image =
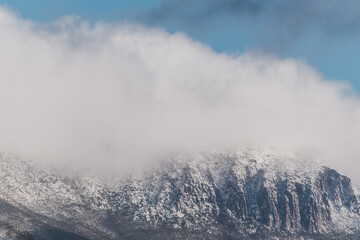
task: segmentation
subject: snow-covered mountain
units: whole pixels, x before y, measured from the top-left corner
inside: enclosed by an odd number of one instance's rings
[[[168,157],[148,170],[124,176],[109,175],[105,178],[87,170],[77,174],[69,174],[4,154],[0,155],[0,239],[265,239],[360,239],[360,193],[352,186],[350,179],[334,170],[315,163],[306,156],[273,150],[248,149],[226,152],[185,153]]]

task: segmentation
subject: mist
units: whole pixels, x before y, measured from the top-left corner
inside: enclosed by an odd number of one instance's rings
[[[0,8],[0,149],[30,158],[52,161],[110,166],[116,165],[125,168],[135,162],[143,163],[158,153],[175,150],[198,151],[213,149],[228,149],[246,146],[275,147],[312,152],[320,161],[347,174],[360,184],[360,178],[357,174],[360,155],[360,100],[349,85],[344,82],[326,80],[306,63],[292,59],[279,60],[271,56],[250,52],[238,57],[215,53],[208,47],[181,34],[169,34],[160,29],[153,29],[134,24],[97,22],[93,26],[77,17],[64,17],[51,24],[41,24],[23,20],[7,10]]]

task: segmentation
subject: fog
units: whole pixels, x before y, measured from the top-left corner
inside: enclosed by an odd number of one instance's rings
[[[275,147],[312,152],[319,160],[347,174],[360,184],[360,178],[357,174],[360,156],[360,100],[347,83],[330,80],[324,80],[321,75],[305,63],[292,59],[281,60],[258,53],[250,52],[238,57],[215,53],[210,48],[179,33],[171,35],[159,29],[153,29],[122,23],[96,23],[92,26],[77,17],[64,17],[51,24],[42,24],[26,21],[1,8],[0,17],[0,149],[30,158],[52,161],[110,166],[116,165],[125,168],[135,162],[143,163],[158,153],[175,150],[195,151],[213,149],[226,149],[246,146]]]

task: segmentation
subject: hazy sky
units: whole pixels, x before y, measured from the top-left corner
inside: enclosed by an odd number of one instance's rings
[[[123,167],[134,159],[144,159],[152,154],[171,149],[199,150],[232,148],[245,145],[270,146],[312,152],[321,160],[349,175],[359,184],[360,178],[357,173],[360,166],[360,100],[351,86],[345,82],[322,77],[321,71],[302,60],[281,57],[292,50],[299,38],[308,38],[313,32],[308,26],[315,26],[319,40],[330,36],[334,42],[349,41],[348,48],[356,39],[357,16],[349,14],[355,2],[349,1],[348,16],[331,24],[334,9],[339,7],[338,2],[330,1],[334,5],[318,5],[312,10],[307,9],[307,0],[300,8],[292,1],[277,1],[264,5],[262,1],[209,1],[199,1],[195,8],[188,12],[188,1],[173,1],[142,5],[140,1],[132,5],[123,3],[113,8],[109,5],[99,5],[99,1],[88,1],[90,8],[81,8],[80,0],[73,5],[63,0],[63,8],[48,12],[43,10],[57,1],[35,1],[40,5],[29,5],[28,1],[13,1],[12,9],[18,9],[18,13],[0,7],[0,148],[34,158],[65,161],[104,164],[116,162]],[[229,47],[225,53],[218,49],[223,44],[225,51],[227,39],[234,35],[231,29],[256,20],[261,25],[246,29],[249,39],[243,41],[243,46],[250,42],[249,51],[235,53],[238,49]],[[132,22],[124,22],[114,14],[116,7]],[[90,18],[90,22],[76,16],[60,17],[70,13]],[[231,23],[228,30],[220,24],[217,19]],[[267,33],[264,29],[265,24],[275,35]],[[223,31],[229,31],[227,35],[216,38]],[[293,22],[288,15],[298,17]],[[175,31],[182,28],[187,34]],[[25,3],[29,7],[22,13]],[[307,21],[301,22],[305,13]],[[108,23],[104,20],[121,21]],[[81,9],[77,13],[70,9]]]

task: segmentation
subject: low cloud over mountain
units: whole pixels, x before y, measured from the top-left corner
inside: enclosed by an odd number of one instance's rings
[[[116,163],[121,166],[132,165],[134,159],[145,159],[154,153],[177,149],[196,150],[219,148],[230,148],[247,145],[283,147],[315,153],[329,165],[343,171],[360,183],[360,178],[355,174],[359,166],[360,152],[358,140],[360,136],[360,100],[345,83],[325,80],[310,67],[303,63],[292,59],[280,60],[267,56],[251,53],[236,57],[215,53],[207,47],[181,34],[169,34],[165,32],[136,25],[97,23],[93,26],[75,17],[65,17],[52,24],[38,24],[20,19],[5,9],[0,9],[0,145],[1,149],[32,158],[91,163],[103,165]]]

